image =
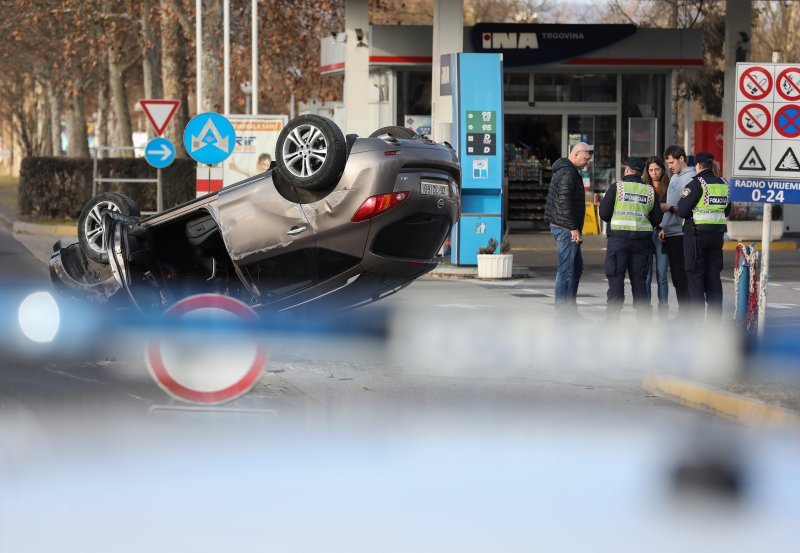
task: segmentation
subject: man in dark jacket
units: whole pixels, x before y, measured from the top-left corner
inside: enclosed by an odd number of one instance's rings
[[[713,155],[706,152],[699,152],[695,155],[697,174],[685,187],[677,206],[677,216],[684,219],[684,260],[688,283],[689,300],[697,309],[704,311],[707,303],[709,314],[713,313],[716,318],[721,317],[723,292],[720,274],[723,267],[723,236],[727,229],[726,218],[730,214],[729,189],[724,179],[715,175],[713,171]]]
[[[646,279],[649,258],[652,254],[652,242],[653,230],[661,223],[662,213],[653,187],[642,182],[641,177],[645,164],[639,157],[630,157],[626,160],[623,180],[613,184],[607,191],[600,205],[600,218],[608,224],[608,242],[605,263],[605,272],[608,281],[607,304],[607,316],[611,319],[618,319],[624,302],[624,282],[626,270],[630,279],[634,306],[638,316],[647,316],[652,314],[649,298],[646,291]]]
[[[582,232],[585,216],[585,193],[579,169],[587,166],[593,155],[593,147],[584,142],[579,142],[572,147],[569,157],[558,159],[553,165],[553,174],[549,187],[544,216],[545,221],[550,223],[551,232],[556,240],[558,255],[558,268],[555,283],[555,305],[557,311],[575,311],[577,307],[576,300],[578,287],[583,269],[583,261],[581,252]]]

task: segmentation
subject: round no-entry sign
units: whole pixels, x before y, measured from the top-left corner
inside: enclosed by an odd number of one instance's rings
[[[203,294],[186,298],[176,303],[164,313],[164,317],[182,319],[196,324],[187,325],[192,331],[179,330],[147,343],[146,357],[149,370],[159,387],[175,398],[194,403],[211,404],[226,402],[244,394],[254,386],[267,363],[266,347],[253,336],[245,332],[236,332],[243,322],[256,321],[258,317],[248,306],[230,297],[213,294]]]

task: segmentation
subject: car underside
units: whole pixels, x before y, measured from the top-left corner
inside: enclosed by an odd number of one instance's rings
[[[262,174],[143,219],[128,199],[110,192],[95,198],[85,208],[79,226],[80,243],[54,249],[50,264],[52,279],[58,291],[96,303],[130,304],[144,311],[162,311],[180,299],[200,293],[231,295],[256,309],[281,310],[304,308],[335,310],[356,307],[392,294],[435,267],[439,250],[460,215],[460,166],[452,148],[412,134],[401,128],[382,129],[366,139],[350,135],[340,141],[332,122],[316,116],[302,116],[290,122],[278,143],[277,164]],[[318,152],[322,162],[313,165],[312,153],[293,166],[303,152]],[[341,168],[330,166],[339,155]],[[305,180],[310,176],[318,177],[310,186]]]

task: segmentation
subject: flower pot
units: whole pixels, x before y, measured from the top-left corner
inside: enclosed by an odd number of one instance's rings
[[[513,254],[477,254],[478,266],[478,278],[489,279],[494,279],[511,278],[512,274]]]
[[[727,223],[727,233],[730,239],[742,241],[760,241],[762,237],[763,221],[758,220],[754,221],[733,221],[729,220]],[[783,235],[784,229],[784,222],[781,220],[777,221],[771,221],[770,234],[771,241],[780,239]]]

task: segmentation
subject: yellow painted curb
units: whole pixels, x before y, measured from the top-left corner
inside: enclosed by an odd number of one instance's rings
[[[643,389],[650,393],[666,399],[672,400],[694,409],[725,417],[749,426],[765,428],[780,428],[800,426],[800,415],[791,411],[740,395],[715,389],[711,387],[675,377],[652,373],[645,373],[642,385]]]
[[[799,248],[795,241],[775,241],[770,243],[770,250],[773,251],[778,250],[791,251],[795,251]],[[739,243],[738,241],[726,241],[723,245],[723,250],[728,251],[735,251]],[[760,251],[762,249],[762,245],[760,241],[756,241],[756,249]],[[749,246],[754,241],[742,241],[742,243]]]

